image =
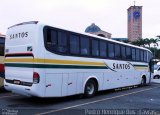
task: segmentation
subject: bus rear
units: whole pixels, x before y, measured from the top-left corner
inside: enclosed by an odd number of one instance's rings
[[[4,74],[4,46],[5,40],[5,36],[0,34],[0,88],[3,87],[4,77],[5,77]]]
[[[4,56],[0,56],[0,88],[3,87],[4,79],[5,75],[4,77]]]
[[[34,21],[32,22],[27,22],[15,25],[9,28],[6,35],[5,52],[5,80],[4,85],[7,90],[20,94],[30,96],[30,95],[39,96],[39,97],[43,96],[42,92],[36,92],[33,90],[43,90],[43,88],[42,87],[38,87],[42,89],[37,89],[38,84],[39,86],[40,77],[38,71],[38,70],[34,69],[34,59],[36,55],[34,54],[38,54],[43,57],[43,53],[41,52],[42,53],[37,52],[36,46],[40,45],[39,43],[38,45],[38,40],[40,40],[43,35],[41,27],[42,28],[43,28],[42,25],[39,25],[38,22]]]

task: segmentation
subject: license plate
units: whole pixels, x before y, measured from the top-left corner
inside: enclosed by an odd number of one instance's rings
[[[21,81],[16,80],[15,79],[14,84],[18,84],[19,86],[20,82]]]

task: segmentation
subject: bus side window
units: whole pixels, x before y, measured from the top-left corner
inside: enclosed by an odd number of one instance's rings
[[[0,56],[4,56],[4,44],[0,44]]]
[[[92,40],[92,56],[99,56],[99,44],[98,40]]]
[[[5,38],[1,38],[0,36],[0,56],[4,56],[4,50]]]
[[[51,45],[56,45],[57,43],[57,31],[53,30],[49,30],[47,33],[47,46],[48,44]]]
[[[140,60],[143,61],[145,61],[143,59],[144,55],[143,50],[140,50]]]
[[[115,44],[115,57],[116,59],[120,59],[121,58],[120,51],[120,45],[119,44]]]
[[[51,51],[57,51],[57,31],[49,29],[47,31],[47,35],[46,44],[47,48]]]
[[[126,47],[125,46],[121,46],[121,55],[122,59],[126,59]]]
[[[140,53],[139,49],[136,49],[136,61],[140,61]]]
[[[105,41],[100,41],[100,56],[103,57],[107,57],[107,45]]]
[[[126,56],[127,60],[131,60],[132,58],[131,52],[131,48],[130,47],[126,47]]]
[[[114,53],[114,44],[112,43],[108,43],[108,57],[110,58],[114,58],[115,54]]]
[[[132,60],[135,61],[136,57],[135,53],[135,49],[133,47],[132,50]]]
[[[81,55],[88,55],[86,56],[90,55],[90,49],[89,38],[81,36],[80,41],[81,51]]]
[[[147,62],[147,51],[144,51],[144,62]]]
[[[78,55],[80,51],[79,46],[79,36],[72,34],[70,36],[70,42],[69,40],[70,46],[70,52],[71,54],[75,54]]]
[[[66,53],[67,51],[67,34],[65,32],[59,31],[58,34],[58,52],[62,53]]]

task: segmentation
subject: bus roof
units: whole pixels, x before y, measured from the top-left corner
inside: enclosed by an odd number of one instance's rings
[[[27,22],[23,22],[18,24],[16,24],[7,28],[9,29],[13,27],[14,27],[27,24],[37,24],[39,22],[37,21],[31,21]]]
[[[81,33],[82,32],[78,32],[71,30],[56,26],[52,26],[41,23],[37,21],[31,21],[27,22],[23,22],[18,24],[16,24],[8,28],[9,29],[13,27],[22,25],[31,24],[37,24],[45,26],[54,27],[52,28],[57,28],[67,31],[73,32],[79,34],[80,34],[91,37],[96,38],[97,38],[108,41],[120,44],[128,46],[137,48],[146,50],[150,52],[151,52],[149,49],[137,46],[127,43],[125,43],[118,41],[110,39],[95,35],[83,32]]]
[[[72,31],[74,30],[65,29],[61,27],[55,26],[45,25],[43,26],[47,26],[57,28],[68,31],[73,32],[79,34],[80,34],[91,37],[96,38],[97,38],[111,42],[112,42],[124,45],[137,48],[141,49],[146,50],[152,53],[149,49],[142,47],[134,45],[127,43],[122,42],[110,39],[103,37],[92,34],[87,33],[83,32],[82,33],[80,32]]]

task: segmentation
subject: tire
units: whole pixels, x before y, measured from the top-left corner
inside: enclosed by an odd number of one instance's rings
[[[144,77],[142,77],[141,84],[141,86],[145,86],[146,84],[146,78]]]
[[[160,76],[159,75],[155,75],[154,78],[155,79],[160,79]]]
[[[84,96],[87,98],[93,97],[96,93],[98,89],[97,84],[93,79],[89,79],[91,80],[88,80],[85,86],[84,92]]]

